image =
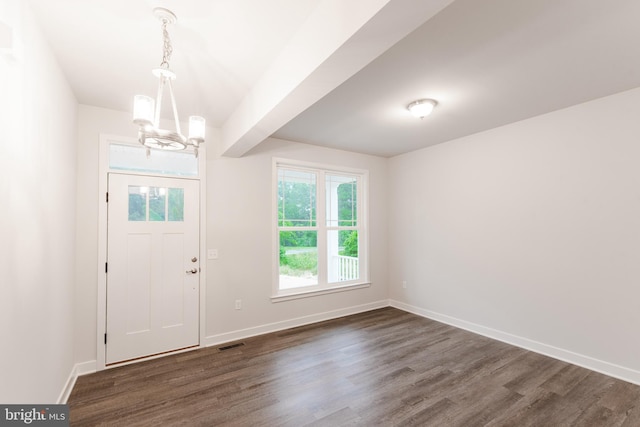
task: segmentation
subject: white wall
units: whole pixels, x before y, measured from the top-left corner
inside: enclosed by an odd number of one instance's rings
[[[634,338],[640,319],[640,91],[636,89],[390,159],[390,180],[390,297],[421,312],[547,352],[640,383],[640,340]],[[409,282],[406,290],[401,287],[401,280]]]
[[[99,153],[100,133],[115,134],[133,137],[137,136],[137,127],[132,123],[130,114],[80,104],[78,111],[78,151],[76,225],[77,235],[76,241],[77,253],[76,280],[76,293],[77,303],[75,307],[76,312],[75,333],[76,342],[75,353],[75,360],[80,363],[96,360],[97,303],[98,257],[98,216],[99,202],[103,201],[104,195],[98,194],[99,174]]]
[[[0,355],[0,403],[57,403],[73,368],[73,335],[75,235],[76,118],[77,104],[69,87],[25,3],[18,0],[8,0],[0,3],[0,19],[13,29],[14,49],[9,55],[0,54],[0,196],[3,205],[0,211]]]
[[[386,196],[387,190],[387,160],[382,158],[274,139],[269,139],[241,158],[217,158],[208,162],[208,247],[219,249],[219,260],[207,261],[207,335],[214,343],[223,340],[226,333],[347,308],[386,300],[387,222]],[[370,186],[370,233],[371,287],[326,295],[275,303],[271,303],[272,287],[272,180],[272,157],[279,157],[369,170]],[[236,299],[242,299],[243,309],[236,312],[233,305]]]
[[[386,201],[387,159],[277,140],[270,140],[262,144],[244,157],[239,159],[217,157],[219,139],[214,130],[208,129],[207,146],[207,247],[219,249],[219,260],[206,262],[207,293],[206,310],[206,329],[207,343],[234,336],[236,332],[250,328],[255,332],[265,325],[376,302],[387,299],[386,280],[387,276],[386,263]],[[286,302],[271,303],[271,165],[273,156],[312,161],[370,170],[371,208],[372,284],[370,288]],[[128,113],[81,105],[79,109],[78,140],[78,176],[77,281],[76,362],[96,361],[96,310],[98,269],[97,262],[98,236],[98,207],[103,195],[98,194],[98,149],[100,133],[135,137],[137,130]],[[237,312],[233,306],[236,299],[242,299],[243,309]]]

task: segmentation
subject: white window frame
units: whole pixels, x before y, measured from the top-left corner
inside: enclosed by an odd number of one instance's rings
[[[271,302],[278,302],[363,288],[370,287],[369,269],[368,186],[369,172],[365,170],[301,161],[281,158],[273,158],[272,171],[272,258],[273,262],[272,291]],[[297,170],[316,173],[316,220],[318,236],[318,285],[287,289],[279,289],[279,270],[280,266],[279,251],[278,196],[278,168]],[[326,184],[325,178],[326,174],[351,175],[358,178],[357,208],[358,216],[358,225],[357,229],[359,238],[358,254],[360,270],[359,279],[351,281],[332,283],[327,283],[327,256],[326,239],[327,231],[339,228],[327,226],[326,215],[326,196],[325,192]],[[303,231],[310,228],[298,226],[297,230]]]

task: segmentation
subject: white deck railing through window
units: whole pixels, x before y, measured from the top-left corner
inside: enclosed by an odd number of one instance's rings
[[[354,280],[359,278],[359,259],[356,257],[344,256],[340,255],[337,256],[338,260],[338,281],[347,281]]]

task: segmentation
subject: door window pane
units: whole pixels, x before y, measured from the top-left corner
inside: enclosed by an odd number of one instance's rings
[[[184,221],[184,190],[181,188],[168,188],[168,221]]]
[[[146,221],[147,195],[148,191],[148,187],[136,186],[129,186],[128,215],[128,221]]]
[[[318,264],[317,235],[317,231],[280,231],[280,267],[279,271],[280,277],[280,289],[295,288],[305,286],[318,285]]]
[[[149,196],[149,221],[165,221],[166,203],[166,188],[150,187]]]

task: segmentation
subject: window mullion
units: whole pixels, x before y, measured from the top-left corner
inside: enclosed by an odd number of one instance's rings
[[[287,226],[279,226],[278,229],[280,231],[316,231],[318,227],[308,226],[303,227]]]

